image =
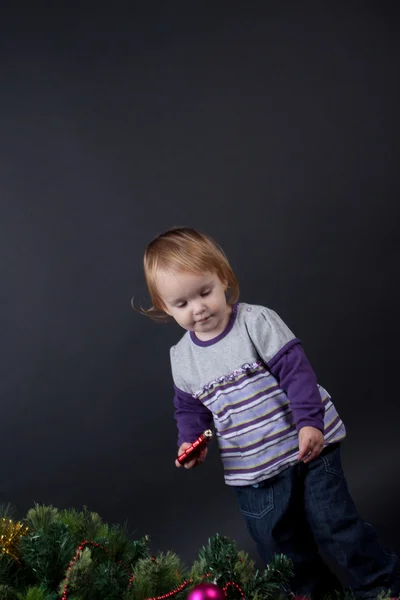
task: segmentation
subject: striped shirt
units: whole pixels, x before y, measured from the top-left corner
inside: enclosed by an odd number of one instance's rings
[[[316,427],[323,432],[325,445],[340,441],[346,436],[345,428],[327,391],[318,384],[314,373],[305,355],[300,342],[275,312],[265,307],[242,303],[234,306],[230,320],[224,332],[212,340],[201,342],[193,332],[187,332],[178,344],[171,348],[171,362],[175,393],[175,415],[179,431],[178,444],[193,441],[213,423],[223,464],[225,481],[229,486],[253,485],[273,476],[297,462],[299,429],[307,425]]]

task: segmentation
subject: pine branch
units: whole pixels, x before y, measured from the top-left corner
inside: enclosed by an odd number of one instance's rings
[[[35,507],[29,510],[26,519],[27,524],[31,533],[33,533],[41,530],[47,532],[52,525],[58,520],[58,509],[51,506],[47,506],[43,505],[35,504]]]
[[[60,520],[67,526],[72,536],[74,537],[76,545],[80,544],[83,540],[93,540],[101,542],[108,537],[109,531],[107,524],[103,523],[102,519],[96,512],[92,512],[87,509],[85,506],[81,512],[74,509],[66,509],[62,511],[59,516]]]
[[[99,600],[121,600],[128,586],[129,581],[129,577],[123,567],[119,564],[114,562],[108,561],[97,566],[94,572],[94,584]]]
[[[170,551],[165,554],[161,553],[154,559],[150,558],[141,559],[137,562],[131,589],[125,595],[125,600],[143,600],[150,597],[155,597],[171,591],[179,587],[184,579],[184,568],[178,556]]]
[[[16,511],[14,507],[10,503],[4,504],[6,503],[0,503],[0,519],[4,518],[9,519],[14,519],[14,518]]]
[[[41,586],[34,586],[36,587],[31,587],[27,590],[26,594],[18,594],[18,600],[57,600],[57,595],[54,593],[49,591],[45,588]]]
[[[17,591],[13,588],[7,585],[0,585],[0,600],[19,600],[17,593]]]
[[[258,570],[253,578],[245,587],[246,595],[251,598],[258,595],[262,598],[278,598],[284,595],[287,597],[290,593],[290,581],[293,576],[292,561],[283,555],[275,555],[274,559],[270,562],[265,570],[261,574]]]
[[[0,585],[6,586],[11,580],[11,575],[13,571],[15,566],[15,561],[9,556],[4,554],[0,556]],[[0,598],[1,600],[1,595]]]
[[[86,600],[93,600],[95,595],[93,590],[94,586],[94,580],[93,565],[91,549],[86,547],[81,553],[79,557],[68,573],[68,588],[72,596],[80,596]],[[64,579],[59,586],[59,596],[61,597],[63,593],[65,583]]]
[[[35,529],[32,533],[28,533],[21,541],[20,545],[23,561],[35,577],[37,582],[50,589],[57,589],[59,582],[63,579],[65,571],[74,552],[75,548],[75,542],[69,533],[68,528],[62,523],[56,520],[52,521],[48,519],[48,514],[42,519],[35,519]],[[40,523],[43,523],[43,528],[37,528]]]

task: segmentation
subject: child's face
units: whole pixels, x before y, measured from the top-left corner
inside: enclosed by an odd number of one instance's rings
[[[156,280],[158,291],[165,305],[166,312],[175,319],[178,324],[185,329],[194,331],[201,340],[211,339],[223,331],[229,319],[231,308],[227,303],[225,293],[227,285],[220,280],[217,274],[213,273],[196,274],[187,272],[172,272],[160,271],[157,275]]]

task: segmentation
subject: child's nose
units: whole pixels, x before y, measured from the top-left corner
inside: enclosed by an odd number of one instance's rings
[[[194,306],[194,314],[197,315],[201,315],[204,311],[204,304],[201,302],[196,302]]]

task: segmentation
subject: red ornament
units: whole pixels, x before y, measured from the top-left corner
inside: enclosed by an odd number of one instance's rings
[[[177,460],[181,465],[188,461],[196,455],[198,454],[207,446],[213,435],[211,430],[207,430],[197,438],[190,447],[186,449],[183,453],[178,456]]]
[[[190,592],[186,600],[226,600],[226,596],[224,592],[221,588],[214,584],[210,583],[203,583],[194,587]]]

